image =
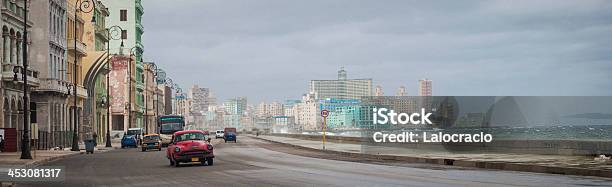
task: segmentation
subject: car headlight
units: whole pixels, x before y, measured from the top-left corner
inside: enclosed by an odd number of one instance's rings
[[[180,152],[180,148],[179,147],[175,147],[175,152]]]

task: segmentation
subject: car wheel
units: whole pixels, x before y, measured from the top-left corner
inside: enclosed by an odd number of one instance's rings
[[[206,161],[209,166],[212,166],[214,162],[213,163],[213,158],[207,158],[207,161]]]

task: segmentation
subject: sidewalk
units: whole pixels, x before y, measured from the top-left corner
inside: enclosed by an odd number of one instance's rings
[[[79,154],[85,154],[85,148],[84,144],[80,143],[79,145],[80,151],[78,152],[74,151],[70,151],[70,148],[64,148],[64,150],[31,150],[32,159],[20,159],[21,152],[0,152],[0,166],[12,165],[25,166],[35,166],[47,163],[56,160]],[[113,142],[111,148],[106,148],[104,144],[100,145],[99,143],[94,149],[94,153],[104,152],[120,148],[120,144]]]
[[[497,153],[488,154],[476,153],[472,154],[466,153],[456,153],[445,151],[434,151],[410,148],[390,147],[330,142],[326,142],[326,149],[322,150],[322,141],[316,141],[293,138],[273,136],[252,136],[251,137],[265,140],[314,150],[338,153],[354,156],[372,157],[382,159],[398,160],[407,162],[439,164],[482,168],[533,172],[561,174],[612,177],[612,161],[595,161],[593,157],[579,156],[549,155]]]

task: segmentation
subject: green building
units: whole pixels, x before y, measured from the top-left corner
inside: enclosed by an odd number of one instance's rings
[[[142,18],[144,11],[141,0],[104,0],[103,2],[108,9],[110,15],[106,21],[106,27],[108,28],[115,25],[123,28],[120,34],[124,44],[123,48],[119,48],[121,40],[110,40],[110,50],[111,54],[117,54],[128,55],[133,54],[135,59],[135,70],[131,71],[134,72],[131,91],[135,106],[130,113],[132,117],[132,121],[128,123],[129,127],[144,127],[143,114],[145,109],[144,102],[144,82],[143,78],[144,68],[142,61],[144,51],[144,47],[142,41],[142,36],[144,32],[144,28],[142,24]],[[115,115],[124,115],[122,114],[112,114]]]

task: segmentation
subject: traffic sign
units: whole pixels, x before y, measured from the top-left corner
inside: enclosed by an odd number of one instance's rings
[[[326,117],[329,116],[329,111],[324,109],[324,110],[321,111],[321,115],[322,117]]]

